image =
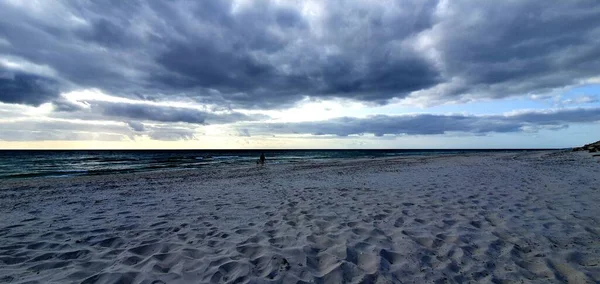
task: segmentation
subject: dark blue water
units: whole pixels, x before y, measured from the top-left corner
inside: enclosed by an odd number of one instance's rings
[[[262,152],[266,155],[268,163],[276,164],[283,163],[292,163],[305,160],[364,158],[416,155],[442,155],[481,152],[512,151],[536,151],[531,149],[527,150],[466,150],[461,150],[75,150],[71,151],[35,150],[0,150],[0,179],[54,177],[109,174],[159,170],[199,168],[225,164],[254,164]]]

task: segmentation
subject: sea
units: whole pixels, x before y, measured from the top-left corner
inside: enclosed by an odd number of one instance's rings
[[[37,178],[50,178],[93,175],[102,175],[148,171],[161,171],[179,169],[192,169],[231,164],[255,164],[260,155],[264,152],[268,164],[294,163],[311,160],[370,158],[405,156],[449,155],[469,153],[529,151],[551,150],[549,149],[447,149],[443,150],[433,149],[389,149],[385,150],[0,150],[0,179]]]

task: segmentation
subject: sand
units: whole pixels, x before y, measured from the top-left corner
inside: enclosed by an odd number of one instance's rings
[[[457,156],[343,160],[260,166],[249,164],[195,170],[82,177],[0,181],[0,282],[79,283],[460,283],[596,283],[600,280],[600,159],[579,153],[554,152],[472,154]]]

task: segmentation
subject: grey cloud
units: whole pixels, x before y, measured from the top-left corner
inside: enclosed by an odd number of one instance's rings
[[[258,133],[262,135],[283,134],[301,134],[346,136],[353,135],[373,134],[377,136],[390,135],[428,135],[445,134],[451,132],[456,132],[480,135],[490,133],[503,133],[527,131],[533,131],[541,129],[562,129],[573,123],[594,123],[600,121],[600,108],[579,108],[577,109],[565,109],[548,112],[537,112],[533,111],[510,115],[477,116],[459,115],[441,115],[423,114],[399,116],[376,115],[365,118],[344,117],[323,121],[288,123],[247,124],[239,126],[238,131],[250,129],[254,133]]]
[[[10,130],[25,130],[32,131],[48,129],[56,130],[73,131],[75,132],[114,133],[124,134],[129,133],[129,129],[125,125],[115,124],[101,124],[80,122],[59,120],[42,121],[34,120],[27,120],[23,121],[16,121],[2,122],[3,129]]]
[[[62,112],[74,112],[83,110],[85,108],[83,104],[78,104],[62,98],[57,98],[59,99],[54,99],[52,102],[53,108],[54,106],[55,111]]]
[[[112,91],[117,94],[134,92],[141,89],[136,85],[143,84],[136,76],[153,69],[148,66],[148,58],[143,58],[145,51],[103,48],[93,41],[81,36],[82,32],[88,29],[87,25],[77,22],[88,20],[93,22],[95,18],[106,12],[101,10],[93,11],[86,9],[101,8],[92,3],[59,2],[37,3],[39,9],[47,13],[34,13],[26,7],[18,8],[8,2],[1,2],[0,7],[0,32],[11,45],[7,46],[0,46],[0,54],[6,54],[24,59],[35,64],[51,67],[60,78],[61,91],[67,91],[76,88],[87,88],[94,87]]]
[[[145,125],[141,123],[137,122],[127,122],[128,126],[135,132],[131,135],[131,139],[135,139],[135,136],[143,136],[145,135],[154,140],[168,141],[187,140],[191,140],[198,139],[196,135],[197,129],[193,126],[182,124],[171,124],[167,125],[163,124],[157,125]]]
[[[136,132],[143,132],[145,129],[144,124],[139,122],[129,121],[131,122],[127,122],[128,126],[133,130]]]
[[[0,140],[7,141],[28,141],[51,140],[122,140],[131,136],[131,131],[123,125],[109,124],[96,124],[65,121],[45,121],[28,120],[24,121],[16,121],[0,122],[0,126],[2,129],[2,133]]]
[[[181,122],[199,124],[215,124],[228,123],[240,121],[251,121],[264,119],[264,116],[251,116],[236,112],[216,113],[189,108],[174,107],[127,103],[91,102],[91,111],[99,113],[106,118],[110,117],[140,120],[145,121],[168,122]]]
[[[0,68],[0,102],[20,104],[25,104],[37,106],[51,99],[55,98],[58,94],[58,88],[57,83],[55,80],[41,76],[23,73],[15,73],[3,72]]]
[[[196,139],[195,133],[195,129],[176,125],[167,126],[159,125],[155,125],[146,127],[143,123],[131,121],[126,124],[135,132],[135,135],[146,135],[152,139],[157,140],[168,141],[185,140],[189,140]]]
[[[36,131],[14,130],[4,130],[2,138],[1,136],[0,141],[92,141],[90,140],[99,141],[121,141],[127,138],[127,136],[119,134],[105,133],[78,132],[68,131],[60,131],[50,130]]]
[[[197,138],[195,135],[195,131],[191,129],[182,128],[164,127],[165,128],[159,127],[154,127],[150,132],[149,130],[148,135],[151,139],[158,140],[168,141],[185,140],[193,140]]]
[[[600,108],[583,108],[565,109],[556,111],[536,112],[526,112],[513,115],[506,118],[507,120],[519,123],[529,123],[539,125],[556,125],[568,123],[582,123],[600,121]]]
[[[18,118],[22,116],[22,113],[17,111],[16,110],[12,108],[12,105],[1,105],[0,103],[0,117],[5,118]],[[6,106],[10,106],[10,107],[6,107]]]
[[[334,11],[322,24],[332,38],[316,38],[306,18],[301,15],[300,7],[283,6],[267,1],[257,1],[233,13],[232,1],[210,1],[195,2],[176,1],[165,3],[128,2],[128,4],[95,2],[74,4],[65,2],[60,6],[69,13],[86,20],[89,25],[77,26],[54,23],[6,4],[5,21],[0,21],[0,30],[4,31],[12,45],[4,51],[35,62],[52,66],[65,80],[81,87],[97,87],[123,96],[184,93],[200,101],[240,107],[270,108],[290,105],[306,96],[325,97],[344,97],[382,102],[392,97],[434,84],[437,80],[436,71],[422,58],[410,50],[401,50],[406,58],[391,56],[389,41],[406,37],[414,27],[424,29],[430,25],[416,24],[409,28],[399,28],[402,17],[413,14],[383,16],[386,7],[346,4],[357,12],[346,14],[329,7],[325,9]],[[394,29],[375,33],[363,40],[374,42],[365,49],[360,41],[347,41],[356,38],[355,33],[378,28],[386,25],[396,25]],[[324,55],[322,48],[325,44],[341,51],[339,55]],[[30,46],[46,46],[56,52],[45,54]],[[334,32],[338,24],[348,28],[343,31]],[[426,23],[430,21],[411,17],[413,22]],[[380,35],[385,36],[383,44],[375,42]],[[94,45],[100,45],[109,52],[102,52]],[[348,18],[343,22],[335,22],[343,17]],[[363,57],[360,62],[356,62],[357,56]]]
[[[84,30],[80,31],[80,37],[86,40],[92,41],[104,46],[109,47],[121,47],[129,42],[129,37],[134,35],[128,35],[122,32],[122,27],[106,19],[102,18],[97,20],[92,23],[92,27],[88,30]]]
[[[461,84],[448,92],[440,94],[448,100],[469,93],[495,98],[533,93],[541,93],[554,88],[577,84],[579,80],[597,76],[597,69],[600,65],[600,8],[595,1],[574,1],[549,4],[537,1],[495,2],[467,1],[453,1],[448,6],[448,13],[441,16],[435,27],[425,33],[435,41],[433,48],[442,55],[441,63],[445,78],[461,78]]]
[[[152,139],[168,141],[196,139],[195,128],[178,125],[158,125],[146,126],[138,122],[103,124],[76,121],[54,120],[48,121],[26,120],[22,121],[4,121],[0,122],[1,134],[0,141],[31,141],[54,140],[90,140],[113,141],[134,140],[138,136],[146,135]]]
[[[213,0],[199,1],[58,1],[39,4],[45,13],[35,13],[26,8],[19,8],[8,2],[0,2],[0,33],[7,44],[0,45],[0,53],[22,58],[39,65],[50,66],[60,78],[51,87],[34,85],[43,78],[0,81],[0,89],[4,84],[21,93],[2,91],[0,98],[4,102],[34,104],[54,100],[59,89],[98,88],[114,95],[155,99],[167,96],[188,96],[200,102],[240,108],[274,108],[287,107],[304,98],[343,98],[383,104],[394,98],[425,96],[428,103],[440,103],[468,98],[497,98],[543,92],[549,89],[577,84],[583,79],[595,76],[600,68],[600,6],[594,1],[568,1],[548,3],[533,0],[508,2],[496,1],[316,1],[323,7],[311,16],[303,1],[278,2],[262,0],[239,6],[232,1]],[[202,124],[203,116],[179,118],[163,115],[164,120],[190,120]],[[136,110],[132,117],[158,114]]]
[[[119,117],[131,119],[147,120],[165,122],[183,122],[204,124],[207,116],[207,113],[195,110],[170,107],[161,107],[149,106],[141,104],[130,104],[108,103],[102,103],[100,104],[95,104],[93,108],[98,107],[103,115],[111,117]]]
[[[238,129],[238,135],[244,137],[251,137],[251,135],[248,129],[244,128],[240,129]]]

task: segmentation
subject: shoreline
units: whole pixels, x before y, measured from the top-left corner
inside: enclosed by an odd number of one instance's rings
[[[600,277],[600,191],[599,164],[595,157],[560,151],[481,153],[452,155],[330,160],[322,162],[311,161],[289,164],[243,165],[214,168],[41,179],[0,180],[0,234],[0,282],[83,282],[90,283],[162,281],[166,283],[207,282],[346,282],[504,282],[521,281],[544,283],[599,281]]]
[[[139,157],[135,151],[107,151],[110,155],[105,157],[99,156],[102,151],[68,151],[70,156],[52,155],[47,153],[56,153],[58,151],[30,151],[34,153],[46,153],[40,156],[36,156],[34,161],[28,160],[29,156],[16,157],[24,160],[26,166],[20,171],[14,171],[19,166],[10,166],[11,163],[17,163],[18,159],[14,161],[6,160],[0,167],[6,171],[4,175],[0,175],[0,181],[5,180],[34,178],[38,179],[47,178],[64,178],[86,176],[102,176],[126,173],[158,172],[189,169],[195,170],[225,166],[253,165],[256,160],[254,156],[249,156],[249,151],[233,151],[229,150],[218,154],[225,154],[225,156],[210,156],[211,152],[202,151],[198,152],[190,151],[142,151]],[[513,152],[517,153],[559,151],[563,150],[531,149],[447,149],[443,150],[429,149],[414,150],[315,150],[317,156],[309,155],[305,157],[296,155],[300,153],[313,151],[288,150],[267,152],[270,159],[270,164],[290,164],[309,161],[321,162],[327,161],[397,157],[415,157],[503,153]],[[77,153],[81,154],[82,164],[73,164],[69,161],[77,160]],[[359,152],[363,154],[355,157],[345,155]],[[60,160],[66,160],[65,167],[60,167]],[[31,162],[42,163],[40,167],[33,166]],[[99,164],[88,164],[89,160]],[[257,156],[261,151],[253,151]],[[134,161],[128,166],[127,161]],[[90,152],[99,152],[94,155]],[[126,168],[120,168],[123,164]],[[338,153],[333,155],[328,153]],[[54,164],[57,160],[59,164]],[[47,164],[52,164],[49,168]]]

